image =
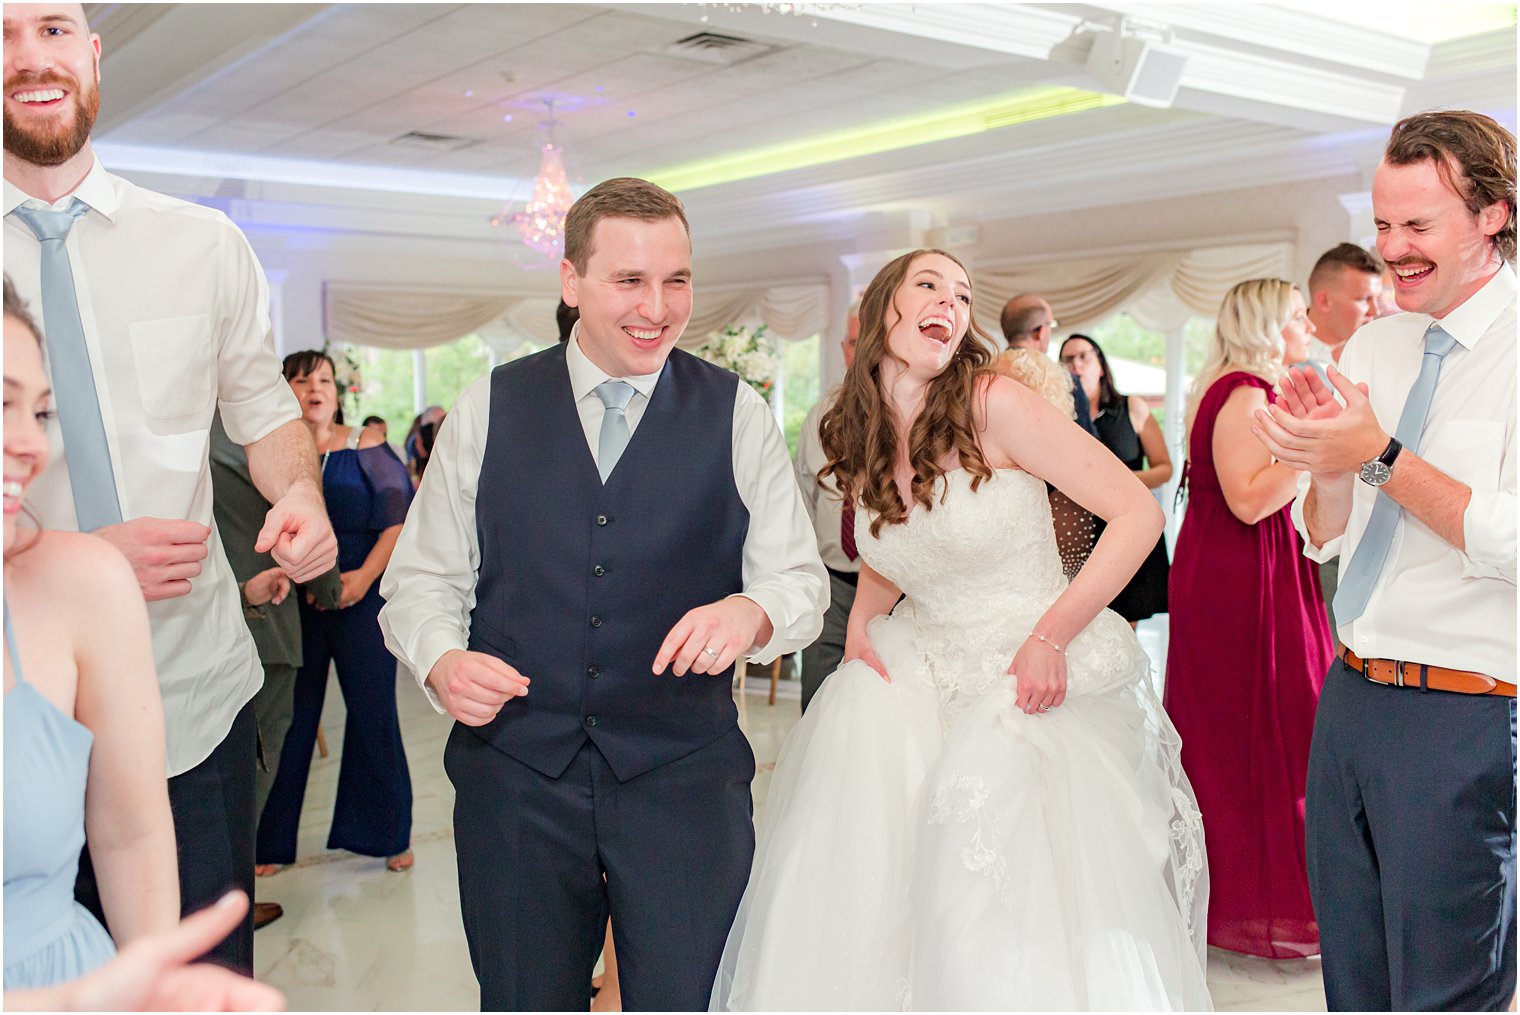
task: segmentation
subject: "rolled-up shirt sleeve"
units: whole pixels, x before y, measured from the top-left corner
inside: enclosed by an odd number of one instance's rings
[[[1304,515],[1304,503],[1312,481],[1309,473],[1301,473],[1298,478],[1298,491],[1292,504],[1290,513],[1294,525],[1301,536],[1304,556],[1317,563],[1324,563],[1339,556],[1345,539],[1345,533],[1329,539],[1321,546],[1315,546],[1311,541]]]
[[[280,360],[275,352],[269,316],[269,290],[263,271],[244,235],[228,220],[219,238],[220,283],[223,298],[217,303],[223,310],[213,324],[218,345],[217,364],[217,401],[224,426],[231,439],[242,446],[254,443],[285,423],[300,418],[300,406],[282,374]]]
[[[1516,456],[1512,417],[1511,424],[1506,428],[1504,452],[1501,463],[1498,490],[1473,490],[1463,518],[1464,549],[1462,577],[1499,578],[1511,584],[1517,584],[1517,537]]]
[[[733,423],[733,469],[737,487],[751,519],[743,550],[743,596],[757,602],[773,625],[773,635],[764,646],[751,646],[750,659],[761,664],[810,645],[820,633],[829,598],[827,575],[817,548],[812,522],[804,505],[785,440],[766,402],[748,385],[740,383],[736,394]]]
[[[461,396],[440,429],[424,479],[415,496],[380,587],[386,602],[378,617],[386,645],[413,673],[436,711],[445,711],[425,681],[438,659],[449,650],[468,648],[469,618],[475,604],[475,590],[479,560],[475,503],[489,414],[490,375],[473,383]]]

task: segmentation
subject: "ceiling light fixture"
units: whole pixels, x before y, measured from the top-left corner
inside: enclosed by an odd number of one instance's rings
[[[564,164],[562,149],[555,138],[554,100],[545,100],[549,118],[541,124],[547,135],[541,150],[539,170],[533,182],[532,196],[522,211],[514,214],[510,210],[510,204],[489,220],[493,226],[512,225],[524,244],[541,255],[545,266],[557,265],[563,255],[564,233],[564,220],[574,200]]]
[[[1087,71],[1105,91],[1119,95],[1129,102],[1155,108],[1169,108],[1173,105],[1188,64],[1188,52],[1174,45],[1172,29],[1121,16],[1104,25],[1094,25],[1095,35],[1086,64]]]

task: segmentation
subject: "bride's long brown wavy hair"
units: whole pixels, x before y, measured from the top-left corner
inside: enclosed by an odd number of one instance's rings
[[[965,270],[959,259],[940,249],[920,249],[900,256],[883,267],[867,287],[861,299],[859,336],[853,363],[832,406],[824,413],[820,422],[821,443],[828,460],[818,477],[832,476],[843,494],[876,514],[870,533],[878,535],[883,525],[904,523],[909,513],[893,477],[899,450],[899,431],[882,388],[881,364],[887,357],[903,361],[888,349],[887,334],[902,318],[893,298],[916,258],[928,254],[941,254]],[[979,376],[991,374],[991,340],[972,322],[948,366],[929,383],[922,409],[912,423],[907,439],[913,475],[910,486],[913,502],[931,511],[935,484],[946,471],[938,464],[952,448],[971,477],[973,489],[992,474],[976,439],[973,406]]]

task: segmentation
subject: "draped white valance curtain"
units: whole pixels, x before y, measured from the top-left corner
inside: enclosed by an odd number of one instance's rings
[[[478,330],[501,318],[523,298],[480,292],[385,287],[362,284],[326,282],[323,289],[324,334],[329,342],[357,344],[392,349],[417,349],[443,344]]]
[[[762,288],[724,289],[699,289],[692,316],[679,345],[689,350],[699,347],[711,333],[732,324],[752,326],[767,325],[767,336],[795,342],[826,330],[830,319],[829,290],[824,283]]]
[[[499,357],[506,357],[527,340],[543,345],[558,338],[555,317],[557,298],[511,296],[479,291],[386,287],[365,284],[329,282],[324,285],[324,333],[328,341],[394,349],[417,349],[440,345],[476,332]],[[679,345],[690,350],[702,344],[710,333],[731,324],[768,325],[768,334],[784,340],[801,340],[826,329],[829,319],[829,289],[819,283],[756,288],[699,290],[694,312]]]
[[[1096,324],[1122,309],[1148,330],[1166,332],[1182,326],[1192,316],[1214,318],[1224,294],[1238,282],[1259,277],[1289,277],[1292,261],[1292,245],[1286,242],[1263,242],[1167,251],[1108,255],[1076,259],[1031,261],[1002,267],[978,266],[972,274],[977,291],[975,319],[990,335],[1001,336],[998,316],[1008,299],[1025,292],[1047,299],[1063,330]]]

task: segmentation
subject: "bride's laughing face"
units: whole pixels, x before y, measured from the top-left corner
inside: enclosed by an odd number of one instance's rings
[[[906,372],[925,377],[936,376],[944,370],[954,356],[969,328],[972,296],[969,280],[965,272],[956,262],[941,254],[927,253],[914,259],[893,297],[893,305],[900,316],[887,333],[887,345],[890,352],[906,364]]]

